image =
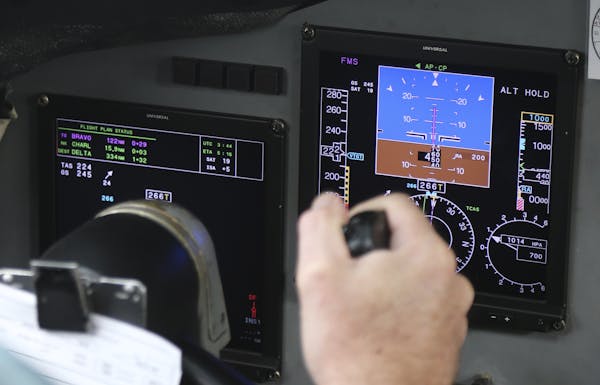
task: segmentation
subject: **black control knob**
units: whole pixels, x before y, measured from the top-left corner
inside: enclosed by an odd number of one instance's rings
[[[365,211],[357,214],[351,217],[347,225],[343,227],[344,234],[352,257],[358,257],[370,251],[377,249],[388,249],[390,244],[390,230],[385,211]]]

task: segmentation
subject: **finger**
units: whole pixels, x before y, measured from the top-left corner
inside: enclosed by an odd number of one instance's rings
[[[432,228],[423,215],[416,207],[413,201],[411,201],[407,195],[401,194],[394,194],[387,196],[381,196],[362,203],[355,206],[350,212],[351,216],[363,211],[382,210],[386,212],[391,232],[391,248],[396,250],[408,241],[417,238],[421,239],[425,236],[426,240],[431,232]]]
[[[315,271],[320,271],[333,268],[350,259],[349,252],[345,242],[342,227],[347,221],[348,214],[343,204],[337,195],[329,193],[320,196],[315,199],[310,209],[303,213],[298,222],[298,243],[297,276],[299,280],[305,275]]]
[[[457,305],[458,309],[466,314],[470,309],[473,303],[475,294],[474,289],[471,282],[466,277],[459,273],[456,278],[458,279],[457,285],[457,289],[459,298]]]

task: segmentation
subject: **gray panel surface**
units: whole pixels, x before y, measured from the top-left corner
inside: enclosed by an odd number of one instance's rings
[[[286,286],[283,384],[309,384],[310,380],[302,364],[298,332],[298,310],[293,284],[298,177],[300,77],[300,29],[304,22],[330,26],[440,37],[570,49],[586,52],[587,1],[535,0],[476,1],[472,0],[400,0],[394,1],[332,0],[289,15],[278,23],[249,33],[207,37],[94,52],[61,58],[45,65],[16,80],[14,99],[21,117],[10,128],[0,146],[0,265],[23,266],[29,257],[36,255],[36,194],[45,192],[38,189],[31,144],[36,135],[33,108],[36,95],[43,91],[186,108],[279,118],[289,123],[287,202]],[[598,383],[600,376],[600,302],[600,258],[597,245],[600,228],[600,162],[597,148],[600,141],[600,81],[585,80],[581,102],[580,139],[572,216],[571,261],[569,276],[569,321],[567,330],[559,334],[510,334],[471,329],[464,348],[459,379],[464,380],[478,373],[489,373],[498,385],[565,385]],[[283,96],[274,96],[180,86],[168,80],[168,60],[175,55],[285,67],[286,85]]]

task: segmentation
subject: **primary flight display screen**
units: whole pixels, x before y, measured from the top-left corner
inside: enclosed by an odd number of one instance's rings
[[[300,197],[302,209],[320,192],[334,191],[348,207],[375,196],[401,192],[407,194],[456,255],[457,271],[470,279],[477,291],[476,303],[472,312],[472,319],[503,326],[545,330],[564,326],[569,206],[574,146],[579,56],[576,52],[346,31],[306,26],[314,33],[305,35],[303,47],[301,161]]]
[[[206,227],[213,241],[222,281],[232,338],[222,357],[227,359],[235,355],[234,362],[254,367],[251,373],[280,371],[283,256],[283,168],[284,132],[273,130],[273,120],[233,116],[53,95],[48,95],[48,105],[40,107],[40,125],[43,189],[41,228],[42,248],[46,246],[92,218],[100,211],[115,203],[131,200],[157,200],[176,203],[192,212]],[[177,258],[173,258],[174,266],[165,269],[176,268]]]

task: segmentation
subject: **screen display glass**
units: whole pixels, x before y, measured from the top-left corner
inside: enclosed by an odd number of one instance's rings
[[[283,139],[273,134],[270,121],[264,120],[178,111],[107,102],[51,96],[51,105],[42,110],[44,130],[47,134],[46,147],[52,149],[46,164],[51,194],[46,201],[48,229],[43,229],[47,244],[67,234],[105,208],[117,202],[142,199],[174,202],[190,210],[208,229],[214,244],[224,291],[232,337],[229,349],[275,358],[280,355],[281,280],[282,270],[282,191],[281,174]]]
[[[571,141],[564,133],[574,129],[573,100],[562,106],[572,92],[563,85],[567,64],[563,61],[559,69],[540,60],[551,57],[551,53],[534,53],[532,62],[522,68],[492,59],[510,54],[510,49],[500,46],[487,58],[482,53],[494,51],[493,47],[474,44],[364,34],[317,29],[316,39],[304,45],[302,149],[306,165],[301,181],[301,193],[305,205],[317,193],[333,190],[348,207],[375,196],[401,192],[407,194],[456,255],[457,271],[469,278],[479,294],[545,304],[564,287],[564,275],[556,282],[557,269],[565,271],[564,238],[551,244],[551,229],[564,228],[564,217],[557,217],[569,199],[568,190],[554,187],[569,183],[572,152]],[[340,44],[329,44],[336,37],[341,42],[344,35],[349,50],[340,50]]]

